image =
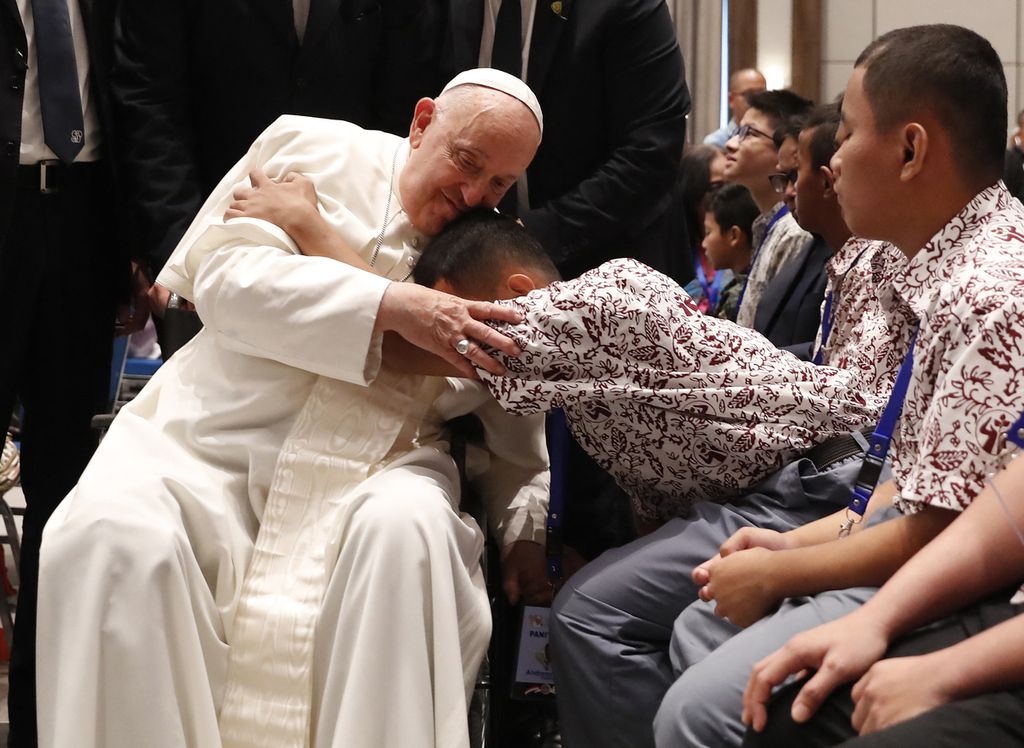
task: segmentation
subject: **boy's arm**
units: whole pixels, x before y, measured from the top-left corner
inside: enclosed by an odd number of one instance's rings
[[[748,626],[770,612],[785,598],[810,595],[829,590],[881,585],[920,549],[936,536],[957,516],[950,510],[927,508],[915,514],[902,516],[871,527],[848,537],[802,548],[775,550],[756,548],[740,551],[710,563],[707,567],[709,580],[700,593],[702,599],[717,602],[716,612],[739,626]]]
[[[290,171],[280,182],[270,178],[258,168],[249,173],[251,188],[238,188],[233,195],[233,201],[225,213],[224,220],[242,217],[261,219],[275,224],[288,233],[304,255],[325,257],[343,262],[365,271],[375,273],[374,269],[337,234],[319,212],[317,193],[311,179]]]
[[[1024,548],[1017,533],[1024,524],[1024,459],[1018,459],[993,481],[1009,504],[1004,511],[994,490],[989,486],[958,518],[902,568],[872,598],[854,613],[793,638],[786,646],[756,665],[744,698],[744,713],[757,729],[765,723],[765,705],[774,686],[783,682],[789,675],[806,668],[817,670],[794,702],[794,718],[804,722],[837,685],[859,678],[884,652],[890,642],[898,636],[1021,579],[1024,568]],[[972,659],[969,671],[960,676],[966,688],[994,687],[995,680],[986,681],[981,674],[981,663]],[[986,656],[981,650],[960,649],[981,657]],[[863,532],[864,536],[885,525]],[[1002,653],[1005,658],[1009,651],[1004,647]]]

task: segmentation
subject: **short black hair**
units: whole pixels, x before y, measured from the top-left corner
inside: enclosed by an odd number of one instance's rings
[[[448,224],[443,231],[431,240],[414,268],[413,277],[416,283],[430,287],[443,279],[460,292],[486,296],[501,279],[501,274],[509,263],[532,269],[552,281],[560,279],[558,271],[540,243],[514,219],[485,208],[470,211]]]
[[[812,166],[815,170],[823,166],[828,166],[837,149],[836,136],[840,120],[840,113],[839,104],[833,103],[818,106],[811,110],[801,121],[801,132],[808,130],[814,131],[810,137],[809,146]]]
[[[787,89],[764,90],[745,93],[749,107],[767,115],[772,121],[773,131],[777,130],[785,124],[789,119],[804,114],[813,106],[813,102],[800,96],[794,92]]]
[[[745,235],[748,242],[752,242],[752,225],[760,212],[749,191],[746,187],[733,183],[726,183],[711,195],[708,210],[722,230],[727,230],[736,225]]]
[[[950,137],[959,171],[966,178],[994,182],[1002,174],[1007,116],[1007,87],[1002,62],[991,44],[976,32],[955,25],[933,24],[898,29],[884,34],[867,46],[854,64],[865,69],[863,81],[865,94],[872,109],[877,129],[883,132],[911,120],[922,107],[929,108]]]
[[[778,150],[787,138],[793,138],[794,140],[798,137],[803,125],[803,115],[797,115],[788,118],[778,127],[774,130],[773,139]]]
[[[702,217],[707,197],[712,189],[710,167],[712,160],[722,151],[713,145],[699,145],[686,148],[683,153],[677,182],[673,189],[673,196],[675,205],[681,206],[690,238],[698,240],[694,245],[698,244],[703,232]]]

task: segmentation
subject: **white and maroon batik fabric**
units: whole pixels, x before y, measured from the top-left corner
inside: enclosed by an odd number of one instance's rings
[[[833,324],[824,352],[823,363],[829,366],[859,372],[864,390],[888,399],[901,363],[907,353],[917,320],[908,304],[893,292],[893,279],[906,271],[907,256],[889,243],[861,239],[853,237],[836,252],[826,265],[828,281],[826,294],[833,293]]]
[[[1005,433],[1024,409],[1024,207],[999,183],[981,192],[926,245],[894,280],[895,288],[922,321],[914,353],[914,368],[899,428],[892,467],[899,492],[896,505],[904,511],[914,511],[928,505],[961,511],[982,491],[986,473],[998,465],[1006,448]]]
[[[776,348],[756,332],[700,313],[687,294],[672,280],[635,260],[614,260],[573,280],[555,284],[508,303],[525,316],[518,325],[494,324],[523,347],[520,358],[500,357],[509,371],[499,378],[480,371],[481,376],[504,409],[524,415],[562,406],[581,445],[611,473],[632,498],[638,515],[647,520],[662,520],[685,513],[695,501],[732,497],[817,443],[876,422],[882,402],[858,391],[855,374],[804,362]]]

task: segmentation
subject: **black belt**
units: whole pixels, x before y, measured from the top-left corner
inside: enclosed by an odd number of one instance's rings
[[[814,464],[817,470],[821,472],[838,463],[853,457],[859,457],[864,455],[865,449],[863,443],[857,440],[853,434],[846,434],[833,438],[808,450],[803,456]]]
[[[42,194],[56,194],[64,187],[69,187],[75,184],[93,181],[103,174],[102,163],[97,161],[77,163],[68,165],[56,159],[51,159],[28,165],[20,165],[18,169],[18,189],[23,190],[37,191]]]

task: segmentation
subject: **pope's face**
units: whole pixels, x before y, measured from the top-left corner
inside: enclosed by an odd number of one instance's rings
[[[532,115],[524,105],[502,94],[497,94],[509,100],[488,106],[485,99],[482,105],[469,106],[465,100],[440,107],[433,100],[423,99],[418,103],[410,132],[411,153],[400,177],[400,192],[404,208],[414,226],[426,235],[435,235],[449,222],[471,208],[481,206],[494,207],[532,160],[539,142],[539,130]]]

